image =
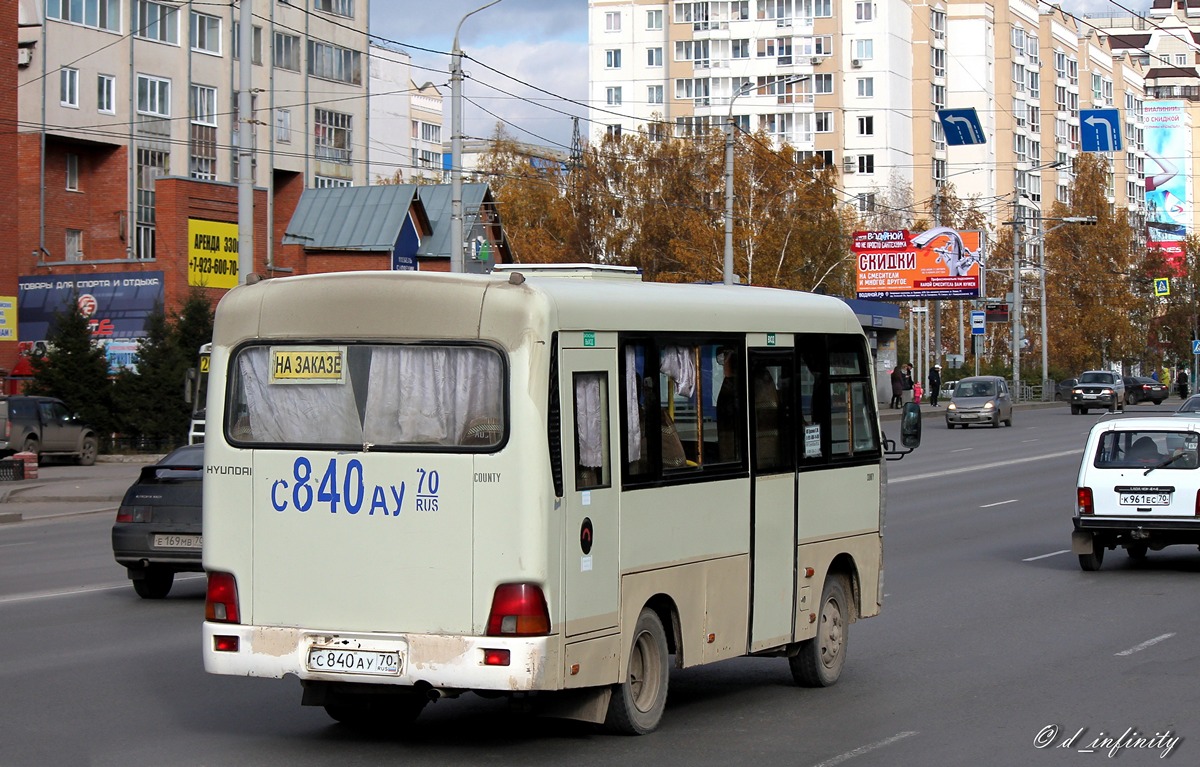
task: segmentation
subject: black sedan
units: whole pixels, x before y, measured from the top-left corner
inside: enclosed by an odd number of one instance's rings
[[[1154,405],[1159,405],[1167,398],[1169,393],[1167,387],[1160,382],[1149,377],[1135,376],[1126,376],[1124,380],[1125,384],[1125,398],[1126,404],[1136,404],[1150,400]]]
[[[180,447],[154,465],[143,468],[137,481],[126,491],[112,529],[112,545],[116,562],[125,567],[137,594],[145,599],[161,599],[169,594],[176,572],[202,572],[202,510],[203,444]]]

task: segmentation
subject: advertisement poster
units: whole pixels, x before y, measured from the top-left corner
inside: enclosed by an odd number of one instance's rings
[[[1149,241],[1177,243],[1181,249],[1192,223],[1193,201],[1188,165],[1192,153],[1190,131],[1185,101],[1147,101],[1144,107],[1146,161],[1145,166],[1145,180],[1147,215],[1147,235]]]
[[[237,286],[239,281],[238,224],[195,219],[188,219],[188,286],[231,289]]]
[[[984,250],[984,237],[981,231],[961,231],[946,227],[937,227],[918,234],[904,230],[855,232],[852,248],[856,262],[857,287],[856,296],[860,299],[891,300],[926,299],[977,299],[982,297]]]
[[[88,321],[93,340],[109,353],[110,369],[133,366],[137,340],[145,336],[146,318],[164,302],[163,272],[157,271],[132,273],[99,273],[83,275],[53,275],[18,278],[17,322],[22,345],[31,353],[46,353],[47,339],[57,314],[68,308],[71,301],[76,301],[81,313]]]

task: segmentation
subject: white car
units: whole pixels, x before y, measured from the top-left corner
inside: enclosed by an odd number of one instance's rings
[[[1099,570],[1106,550],[1123,547],[1134,560],[1144,559],[1150,550],[1156,551],[1173,544],[1200,545],[1200,412],[1189,418],[1183,415],[1102,421],[1091,427],[1077,479],[1077,497],[1071,550],[1078,555],[1081,568],[1086,571]]]

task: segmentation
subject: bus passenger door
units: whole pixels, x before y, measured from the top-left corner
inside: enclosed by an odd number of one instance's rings
[[[615,349],[563,348],[559,373],[563,475],[563,632],[568,637],[614,628],[618,625],[620,572],[619,566],[618,495],[614,480],[613,463],[620,451],[615,441],[620,433],[616,418],[620,400],[617,382]],[[561,333],[564,347],[581,334]]]
[[[795,593],[796,489],[794,443],[793,364],[792,349],[751,350],[749,354],[750,451],[753,488],[751,515],[751,612],[750,651],[754,652],[790,643],[793,637]]]

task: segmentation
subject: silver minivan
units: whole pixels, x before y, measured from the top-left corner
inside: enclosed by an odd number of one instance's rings
[[[947,428],[958,426],[965,428],[972,424],[986,424],[996,428],[1002,423],[1006,426],[1012,426],[1013,410],[1013,403],[1007,381],[999,376],[976,376],[962,379],[958,382],[951,399],[946,409],[946,420]]]

